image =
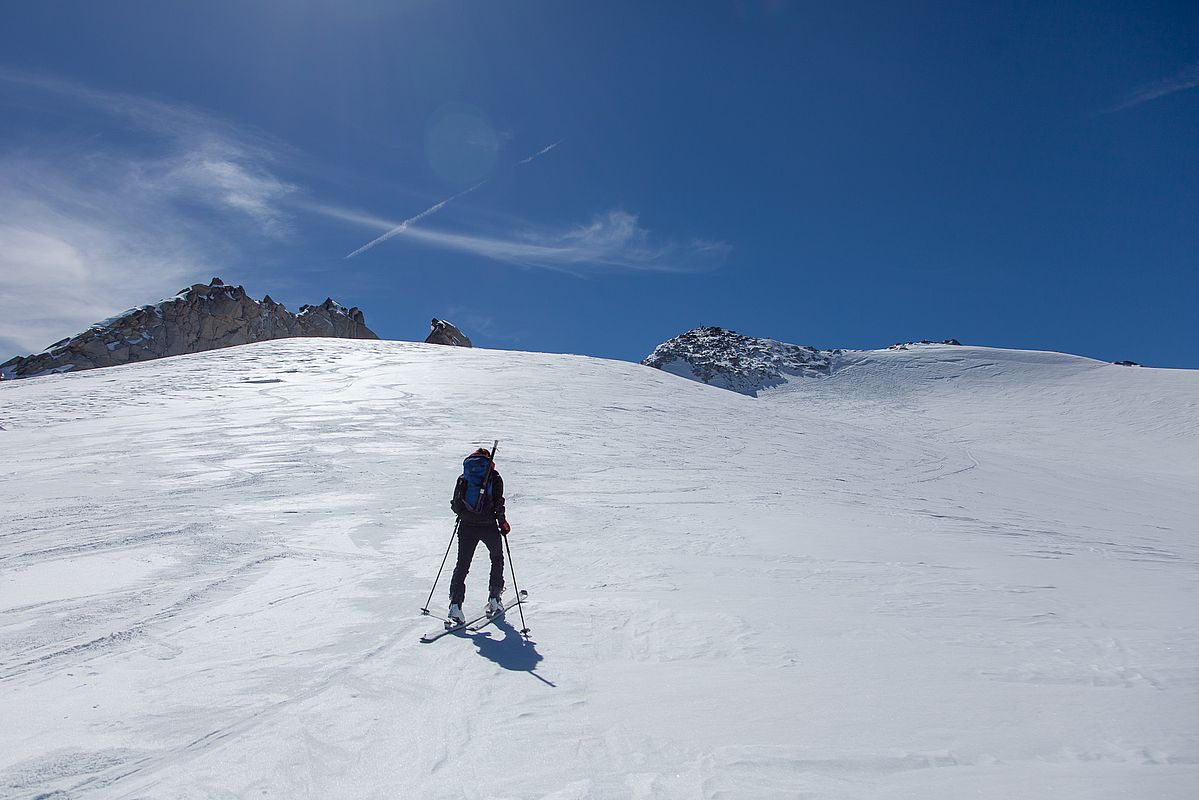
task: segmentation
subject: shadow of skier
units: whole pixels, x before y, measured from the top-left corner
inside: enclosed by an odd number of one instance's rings
[[[481,655],[507,670],[526,672],[547,685],[556,688],[556,684],[536,674],[535,670],[538,663],[543,660],[543,656],[536,650],[535,643],[526,640],[504,616],[491,626],[503,632],[504,636],[498,639],[492,636],[489,629],[469,635]]]

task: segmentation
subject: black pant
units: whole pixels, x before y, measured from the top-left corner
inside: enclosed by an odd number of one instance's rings
[[[470,568],[473,557],[479,542],[483,542],[489,551],[491,562],[491,569],[489,579],[489,596],[499,596],[504,588],[504,557],[500,531],[494,526],[482,526],[463,523],[458,528],[458,554],[457,561],[450,583],[450,604],[462,604],[465,597],[465,580]]]

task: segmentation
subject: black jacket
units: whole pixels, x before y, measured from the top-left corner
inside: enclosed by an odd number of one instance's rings
[[[490,476],[492,490],[490,501],[485,501],[481,512],[477,513],[466,507],[464,499],[466,487],[466,479],[460,475],[457,481],[450,508],[459,516],[463,524],[484,526],[492,528],[502,525],[505,520],[504,484],[501,476],[498,472],[493,470]]]

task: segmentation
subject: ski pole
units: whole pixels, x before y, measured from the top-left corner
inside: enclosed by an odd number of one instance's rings
[[[427,607],[430,603],[441,575],[461,523],[461,516],[456,519],[456,523],[436,578],[425,605],[422,609],[422,613],[427,614],[431,613]],[[492,453],[487,474],[484,480],[484,485],[494,466],[494,455],[495,451],[498,447],[498,439],[493,443]]]
[[[430,603],[437,584],[441,575],[459,528],[461,518],[459,517],[456,523],[440,567],[425,605],[421,610],[425,614],[431,613],[427,607]]]
[[[510,547],[507,536],[503,535],[504,542],[513,583],[513,587],[517,597],[517,605],[520,616],[522,627],[520,632],[527,640],[529,632],[523,614],[523,604],[521,601],[521,594],[517,582],[514,569],[514,565],[512,560]]]

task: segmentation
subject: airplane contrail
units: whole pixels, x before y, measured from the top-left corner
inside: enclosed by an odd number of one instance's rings
[[[476,190],[489,182],[484,180],[456,194],[401,222],[390,230],[347,255],[346,259],[352,258],[372,248],[405,231],[410,225],[427,217],[437,212],[453,201]],[[560,140],[545,147],[528,157],[517,162],[515,166],[525,165],[556,148],[564,140]]]
[[[515,165],[519,166],[527,164],[539,157],[549,152],[558,146],[564,140],[560,140],[547,146],[530,156],[515,163]]]
[[[412,224],[437,212],[453,201],[474,191],[484,185],[488,181],[482,181],[446,199],[439,202],[419,213],[401,222],[395,227],[359,248],[347,255],[346,259],[352,258],[401,233]]]

